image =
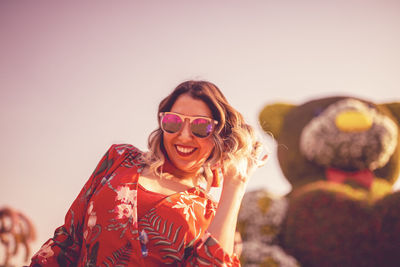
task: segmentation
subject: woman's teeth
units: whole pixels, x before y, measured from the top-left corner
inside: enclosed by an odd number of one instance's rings
[[[176,147],[177,151],[181,154],[188,155],[192,153],[197,148],[184,147],[176,145]]]

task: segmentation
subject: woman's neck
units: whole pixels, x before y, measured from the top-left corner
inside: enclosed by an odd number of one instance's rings
[[[182,192],[196,186],[194,179],[180,179],[168,173],[163,173],[161,178],[157,175],[147,166],[142,170],[139,180],[139,184],[146,189],[150,191],[160,193],[166,195],[171,195],[178,192]]]
[[[164,174],[171,175],[171,176],[181,180],[184,180],[197,177],[199,173],[199,170],[198,170],[191,172],[184,171],[179,169],[171,163],[169,159],[165,157],[165,161],[163,166],[162,167],[162,173]]]

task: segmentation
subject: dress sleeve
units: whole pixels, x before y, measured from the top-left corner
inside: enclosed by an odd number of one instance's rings
[[[113,145],[105,154],[100,161],[92,174],[72,204],[66,215],[64,224],[56,229],[53,237],[48,240],[32,258],[30,266],[36,267],[43,266],[76,266],[80,254],[83,232],[83,227],[88,201],[96,190],[96,188],[102,184],[103,179],[107,179],[123,159],[121,159],[125,150],[121,149],[121,145]]]
[[[196,243],[191,254],[187,259],[184,266],[233,266],[237,267],[241,266],[238,258],[235,254],[231,256],[225,252],[216,239],[212,237],[210,233],[206,232],[204,236]]]

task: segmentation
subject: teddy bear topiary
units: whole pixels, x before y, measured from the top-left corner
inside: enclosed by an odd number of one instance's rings
[[[278,103],[266,105],[259,115],[260,124],[266,133],[273,135],[277,143],[278,160],[283,173],[292,186],[292,191],[287,195],[288,205],[284,218],[279,226],[279,237],[276,242],[289,254],[299,261],[301,266],[400,266],[400,192],[393,191],[393,185],[398,178],[400,167],[400,103],[390,103],[378,104],[358,98],[341,96],[315,99],[300,105]]]
[[[280,266],[291,267],[299,267],[298,261],[284,250],[279,244],[278,239],[281,229],[282,223],[285,217],[288,206],[288,198],[275,196],[265,189],[258,189],[247,192],[243,198],[241,208],[238,216],[237,231],[240,233],[243,244],[240,260],[243,266],[250,267],[276,267]]]

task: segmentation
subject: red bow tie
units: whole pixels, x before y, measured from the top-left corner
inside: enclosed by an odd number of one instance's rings
[[[328,168],[327,170],[326,168],[326,177],[328,181],[330,181],[338,183],[343,183],[347,181],[353,181],[364,187],[368,189],[371,187],[374,177],[373,173],[369,170],[363,170],[351,172],[332,168]]]

